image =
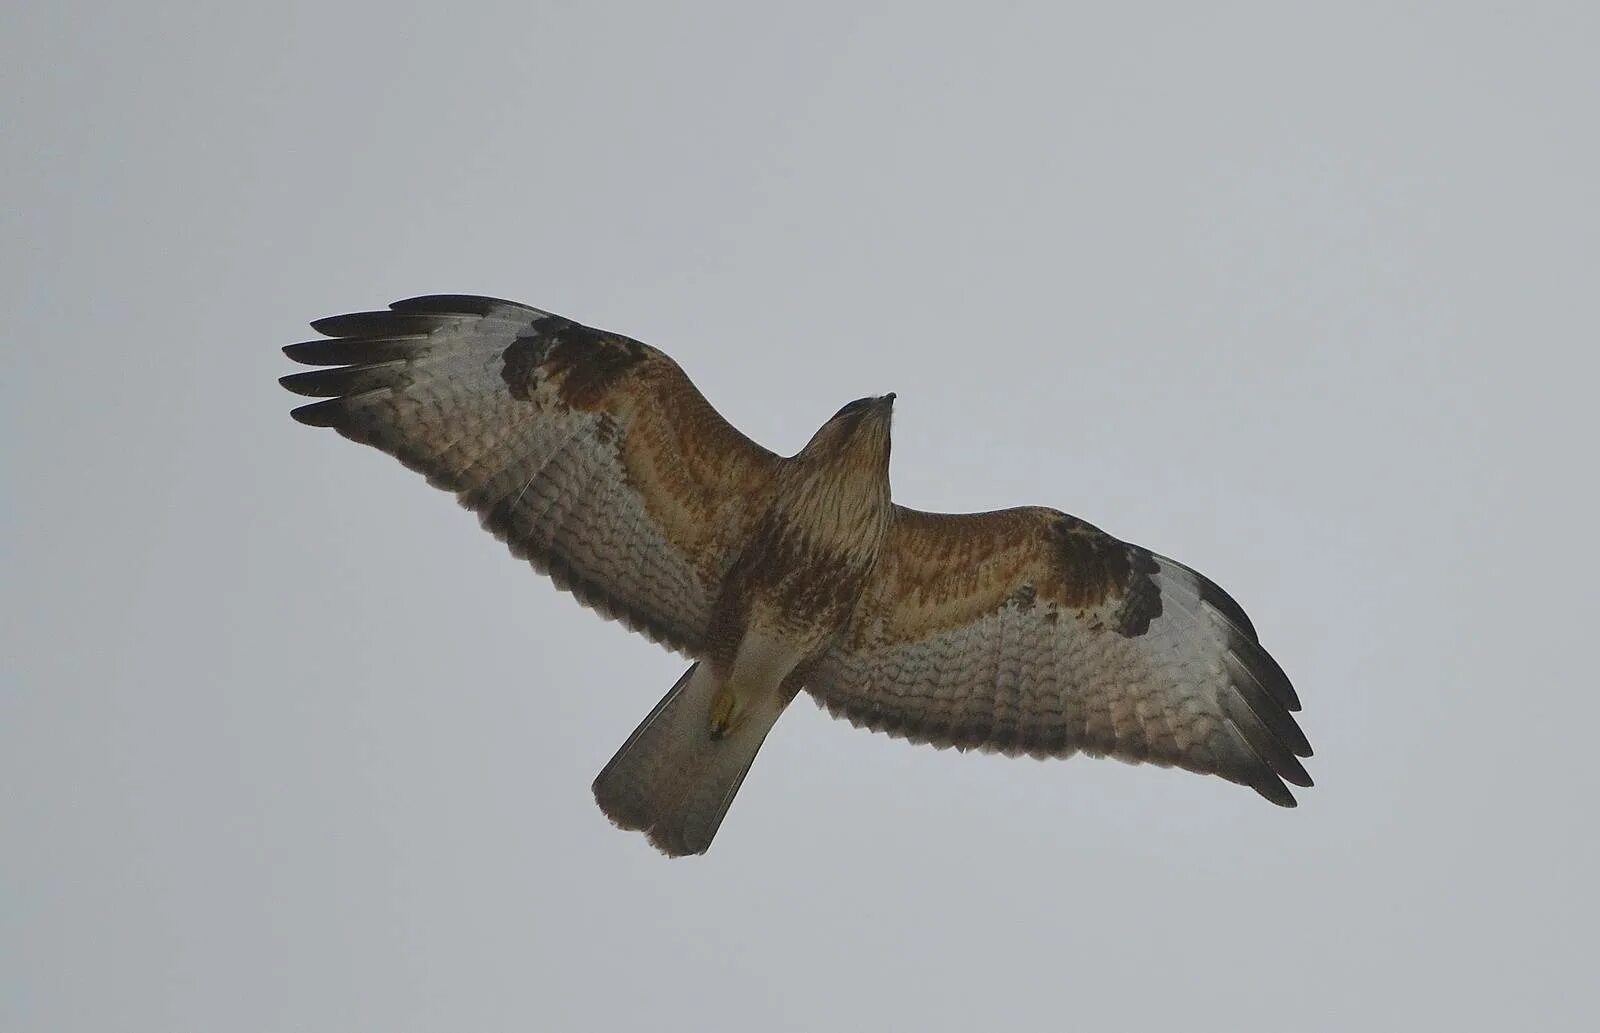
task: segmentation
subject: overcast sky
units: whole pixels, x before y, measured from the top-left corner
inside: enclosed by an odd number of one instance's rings
[[[16,4],[0,37],[0,296],[5,312],[0,740],[0,1027],[8,1031],[838,1030],[1595,1029],[1596,544],[1594,393],[1600,277],[1600,17],[1593,4],[1070,5],[428,5],[285,3]],[[290,422],[279,345],[310,337],[307,320],[431,291],[505,295],[665,348],[738,427],[786,454],[847,399],[898,391],[893,484],[898,500],[932,510],[1051,504],[1200,568],[1237,596],[1300,690],[1318,784],[1291,813],[1219,780],[1085,759],[1047,763],[932,751],[853,729],[800,700],[776,727],[709,856],[670,862],[599,814],[588,783],[684,664],[579,607],[512,558],[447,497],[381,454]]]

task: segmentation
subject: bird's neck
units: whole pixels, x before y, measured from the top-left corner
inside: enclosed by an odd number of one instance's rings
[[[856,560],[868,560],[876,554],[888,525],[891,503],[886,464],[876,457],[846,455],[798,457],[786,472],[773,505],[773,515],[789,525],[817,549],[850,553]]]

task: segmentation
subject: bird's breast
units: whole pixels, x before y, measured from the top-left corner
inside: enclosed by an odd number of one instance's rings
[[[740,614],[744,630],[759,628],[810,649],[819,648],[846,624],[875,564],[888,523],[889,505],[887,492],[832,490],[826,485],[809,485],[810,490],[780,494],[734,567],[724,587],[724,597]]]

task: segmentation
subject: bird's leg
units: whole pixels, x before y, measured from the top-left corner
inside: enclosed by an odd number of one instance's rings
[[[743,701],[735,691],[730,680],[719,687],[711,702],[710,713],[710,732],[712,740],[721,740],[735,730],[744,712]]]
[[[752,713],[763,712],[767,703],[777,700],[783,680],[796,666],[803,650],[792,642],[757,632],[745,634],[729,664],[722,668],[721,681],[710,702],[709,730],[712,740],[724,739],[739,731],[751,718]]]

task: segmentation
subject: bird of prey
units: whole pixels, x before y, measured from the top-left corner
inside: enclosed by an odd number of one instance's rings
[[[1291,713],[1301,704],[1237,602],[1196,571],[1056,510],[1034,507],[970,514],[923,513],[892,502],[888,472],[893,393],[845,404],[793,457],[780,457],[748,439],[720,416],[670,357],[638,341],[507,300],[438,294],[311,323],[324,339],[287,346],[288,357],[319,369],[282,378],[288,390],[322,400],[293,409],[293,418],[383,450],[453,494],[516,554],[580,601],[694,661],[595,779],[593,793],[606,816],[673,856],[706,852],[768,731],[800,691],[856,725],[932,745],[1039,757],[1106,756],[1222,776],[1286,808],[1296,803],[1285,783],[1312,785],[1299,759],[1312,751]]]

